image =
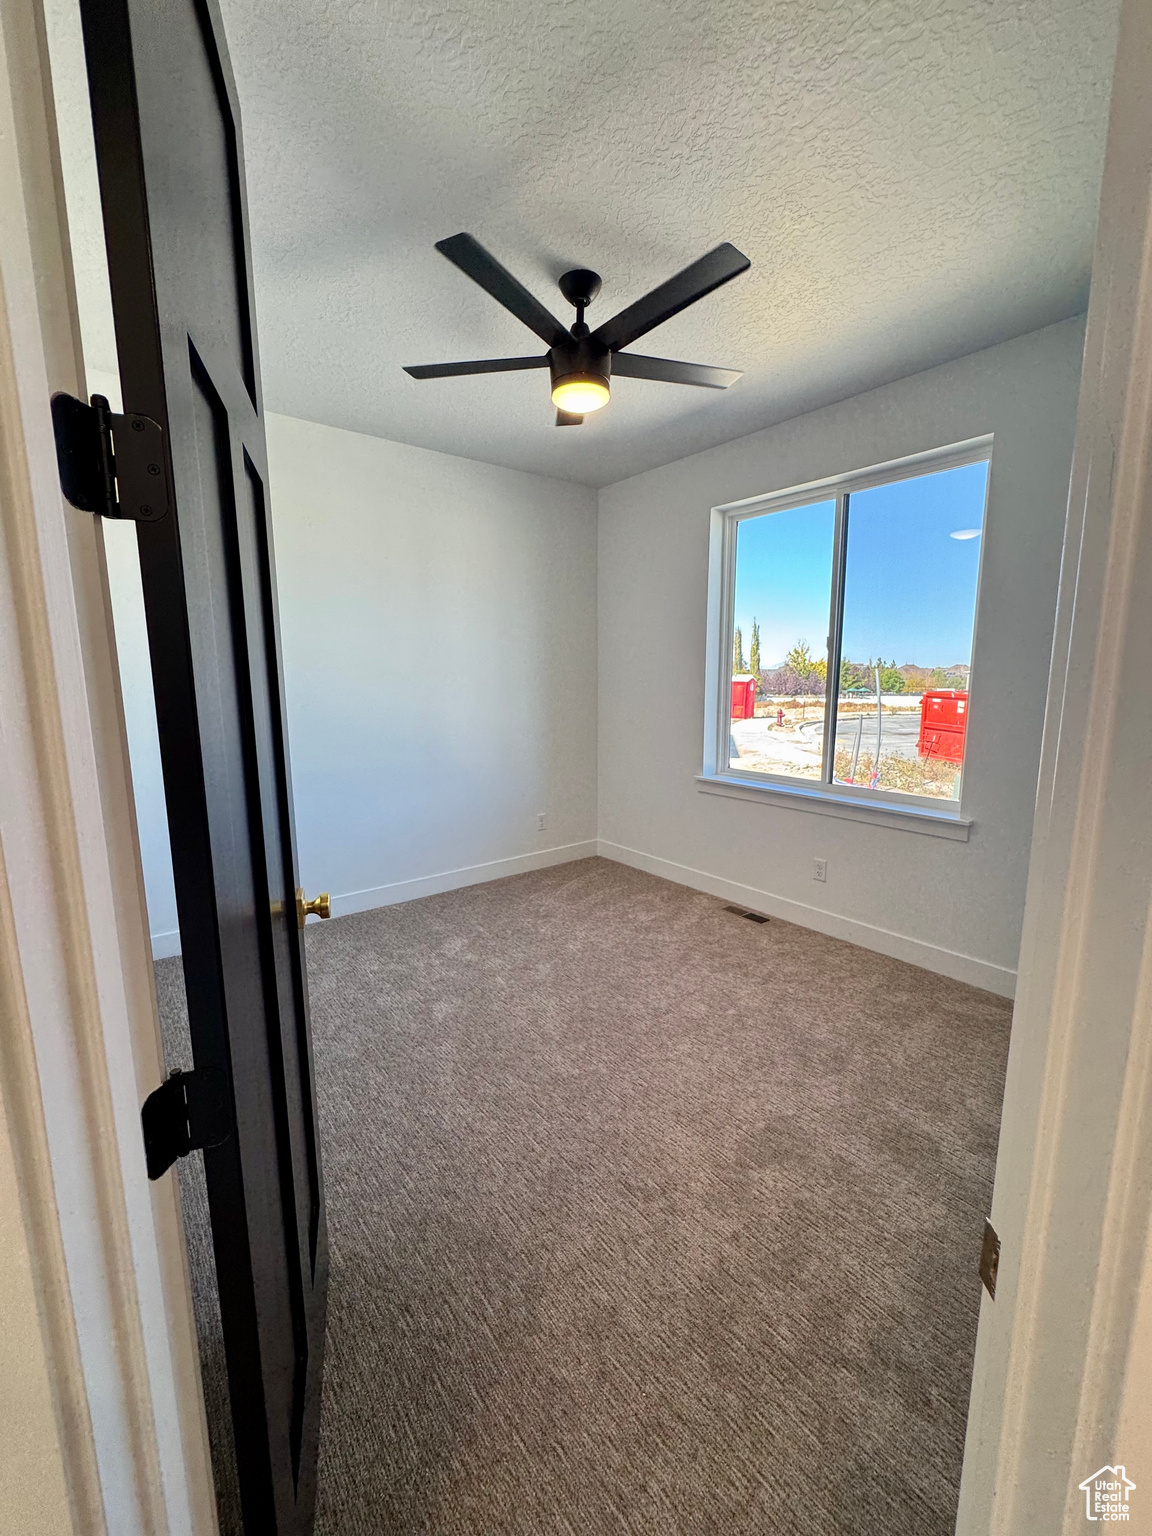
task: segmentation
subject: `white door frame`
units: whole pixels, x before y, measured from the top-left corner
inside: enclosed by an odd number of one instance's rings
[[[88,1536],[210,1536],[216,1523],[185,1252],[174,1180],[147,1181],[139,1120],[140,1102],[163,1076],[155,998],[100,522],[65,505],[60,494],[48,404],[54,390],[85,394],[42,15],[28,0],[0,0],[0,892],[0,1093],[14,1151],[22,1212],[53,1396],[57,1447],[74,1530]]]
[[[982,1303],[957,1531],[963,1536],[1046,1536],[1090,1530],[1079,1482],[1105,1464],[1124,1464],[1136,1484],[1128,1530],[1152,1532],[1152,1379],[1139,1373],[1149,1362],[1152,1283],[1148,1248],[1152,1171],[1152,283],[1152,2],[1124,0],[1096,247],[1019,974],[992,1217],[1003,1243],[996,1298]]]

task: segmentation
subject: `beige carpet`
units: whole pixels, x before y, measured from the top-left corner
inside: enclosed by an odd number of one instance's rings
[[[331,1288],[320,1473],[319,1536],[944,1536],[953,1529],[979,1293],[976,1263],[991,1187],[1011,1006],[999,998],[779,921],[755,926],[711,898],[605,861],[590,860],[308,927],[308,955],[331,1249]],[[196,1169],[184,1170],[211,1403],[221,1386]],[[178,961],[157,967],[166,1029],[178,1036],[182,1003]],[[236,1527],[223,1474],[225,1529]]]

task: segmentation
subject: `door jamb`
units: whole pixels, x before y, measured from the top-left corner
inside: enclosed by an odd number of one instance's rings
[[[1003,1239],[995,1299],[983,1296],[957,1527],[958,1536],[1053,1536],[1085,1530],[1085,1502],[1078,1486],[1103,1464],[1125,1464],[1145,1486],[1152,1472],[1152,1400],[1136,1366],[1148,1352],[1152,1183],[1152,772],[1152,424],[1152,28],[1149,0],[1123,0],[1097,236],[1014,1019],[991,1220]],[[1134,1495],[1152,1510],[1152,1485]]]

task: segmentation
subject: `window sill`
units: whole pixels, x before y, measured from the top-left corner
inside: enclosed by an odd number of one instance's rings
[[[954,811],[939,811],[919,806],[888,805],[840,796],[823,789],[794,787],[777,784],[761,784],[726,775],[698,775],[697,786],[702,792],[755,802],[768,803],[794,810],[808,811],[897,830],[914,832],[957,841],[968,841],[973,822]]]

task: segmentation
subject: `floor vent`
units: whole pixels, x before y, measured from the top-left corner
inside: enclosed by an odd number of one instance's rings
[[[724,909],[726,911],[742,917],[758,924],[766,924],[770,919],[766,916],[746,909],[736,905],[726,905]]]

